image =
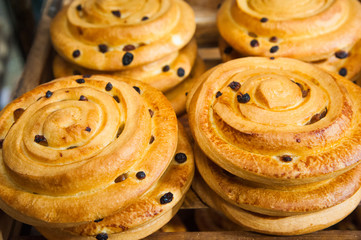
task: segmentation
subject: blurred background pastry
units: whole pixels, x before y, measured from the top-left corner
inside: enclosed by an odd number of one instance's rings
[[[361,3],[356,0],[309,1],[305,0],[297,1],[265,0],[267,1],[224,0],[217,16],[217,26],[221,36],[220,45],[220,51],[223,61],[246,56],[289,57],[312,63],[326,70],[336,73],[360,84],[361,70],[361,34],[359,30],[361,26]]]
[[[55,57],[53,65],[54,77],[87,74],[107,74],[130,77],[147,83],[166,93],[171,91],[174,96],[170,99],[177,113],[182,114],[185,109],[185,97],[183,97],[190,88],[194,75],[204,72],[205,68],[203,62],[197,55],[197,43],[193,38],[195,31],[195,18],[192,8],[182,0],[152,1],[95,1],[84,0],[80,1],[74,1],[59,12],[52,22],[51,27],[51,38],[55,49],[59,55]]]

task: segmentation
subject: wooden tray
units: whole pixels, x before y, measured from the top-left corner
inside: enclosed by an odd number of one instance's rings
[[[44,7],[41,20],[39,23],[34,42],[27,59],[25,67],[18,85],[13,94],[13,97],[17,97],[39,85],[52,79],[51,64],[54,55],[54,51],[51,46],[49,31],[50,21],[63,4],[63,0],[48,0]],[[193,7],[196,13],[197,31],[196,35],[199,46],[199,52],[209,68],[221,62],[217,46],[218,38],[218,34],[215,23],[217,7],[220,0],[213,1],[203,0],[187,0]],[[329,229],[301,236],[287,237],[287,239],[361,239],[361,207],[358,207],[352,215],[331,229]],[[186,232],[163,233],[157,232],[146,239],[154,239],[164,240],[173,239],[205,239],[209,240],[218,239],[286,239],[283,237],[278,237],[240,231],[235,232],[231,231],[205,232],[190,231]],[[42,240],[45,239],[30,226],[16,221],[0,211],[0,240],[16,239],[25,240]],[[195,211],[208,208],[197,196],[191,189],[188,193],[179,214],[190,215]],[[197,229],[193,226],[191,230]]]

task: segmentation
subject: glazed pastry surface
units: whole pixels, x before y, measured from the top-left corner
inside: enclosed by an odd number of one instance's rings
[[[107,0],[76,0],[60,11],[52,21],[50,31],[54,48],[63,58],[70,62],[86,68],[97,70],[116,71],[134,67],[155,61],[181,49],[190,41],[195,31],[194,13],[190,6],[181,0],[153,0],[129,1],[123,0],[119,1]]]
[[[247,181],[236,176],[219,167],[205,156],[197,146],[195,149],[197,168],[202,178],[212,190],[226,201],[238,207],[252,212],[269,216],[282,217],[300,215],[324,210],[340,204],[353,196],[361,187],[361,164],[347,172],[334,178],[315,183],[293,186],[265,185],[260,183]]]
[[[53,81],[39,86],[15,100],[2,110],[0,117],[0,137],[2,144],[0,159],[0,205],[2,209],[17,220],[37,226],[58,227],[69,227],[109,216],[138,199],[152,187],[156,187],[159,180],[170,164],[176,150],[178,139],[177,119],[171,105],[160,91],[138,81],[125,78],[112,78],[101,76],[72,76]],[[140,181],[136,176],[138,172],[144,172],[147,176]]]
[[[294,59],[278,58],[273,60],[268,58],[253,57],[234,60],[218,66],[210,70],[201,76],[193,89],[189,94],[188,112],[192,133],[203,152],[215,163],[231,173],[244,179],[268,185],[277,184],[281,186],[303,184],[317,182],[335,177],[349,170],[358,164],[361,149],[360,104],[359,98],[361,90],[351,82],[337,75],[330,74],[311,65]]]
[[[141,81],[146,83],[164,92],[174,87],[188,77],[195,63],[197,56],[197,47],[196,40],[192,38],[192,41],[179,51],[173,53],[153,62],[130,69],[119,71],[99,71],[83,68],[81,67],[66,61],[59,56],[56,56],[53,63],[53,72],[55,77],[58,78],[73,75],[89,74],[106,75],[113,75],[121,77],[127,77]],[[177,72],[180,68],[184,71],[184,75],[179,76]]]
[[[140,239],[156,231],[173,217],[183,202],[186,191],[189,189],[194,173],[194,165],[192,148],[181,124],[179,124],[179,133],[177,149],[170,165],[155,186],[151,188],[148,192],[127,206],[121,209],[113,215],[85,224],[70,228],[60,229],[45,228],[41,227],[37,229],[49,239],[59,239],[63,238],[70,239],[90,239],[100,233],[107,233],[110,239]],[[165,204],[160,202],[163,195],[169,192],[172,193],[173,200]],[[187,160],[180,163],[176,154],[185,154]]]
[[[203,181],[199,175],[196,175],[192,187],[206,204],[215,209],[222,212],[227,217],[231,220],[247,230],[268,234],[277,235],[299,235],[314,232],[328,227],[342,220],[356,208],[361,198],[361,191],[359,188],[357,191],[352,197],[337,205],[317,212],[313,212],[300,215],[296,215],[285,217],[274,217],[251,212],[238,207],[226,201],[218,195]]]
[[[219,12],[217,18],[217,26],[222,37],[220,45],[221,54],[223,59],[246,56],[290,57],[316,64],[324,69],[344,76],[351,80],[358,80],[361,69],[359,65],[361,50],[360,43],[361,37],[359,29],[361,28],[361,4],[356,0],[327,0],[323,1],[315,0],[288,1],[276,0],[259,1],[233,0],[225,0]]]

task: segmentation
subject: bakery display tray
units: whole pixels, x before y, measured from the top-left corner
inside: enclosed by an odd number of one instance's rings
[[[181,215],[181,217],[188,230],[187,232],[157,232],[146,238],[149,239],[165,240],[172,239],[205,239],[209,240],[216,239],[292,239],[361,239],[361,206],[357,207],[355,211],[348,217],[336,225],[331,228],[313,233],[300,236],[286,237],[282,237],[270,236],[242,231],[199,231],[195,225],[193,216],[195,211],[199,211],[208,208],[198,197],[191,188],[187,195],[184,203],[181,209],[177,215]],[[50,22],[62,5],[66,4],[70,0],[48,0],[45,4],[32,47],[27,59],[25,67],[18,85],[13,94],[14,98],[32,89],[38,85],[52,79],[51,65],[54,55],[54,51],[51,46],[49,31]],[[217,7],[221,0],[188,0],[196,12],[197,31],[196,36],[199,47],[199,54],[205,61],[208,68],[212,67],[221,62],[219,52],[217,47],[218,35],[215,22]],[[45,239],[31,226],[18,222],[0,211],[0,240],[16,239],[25,240],[40,240]],[[184,116],[181,121],[185,120]]]

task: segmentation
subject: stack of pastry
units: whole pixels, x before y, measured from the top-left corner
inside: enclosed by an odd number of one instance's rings
[[[180,207],[192,180],[194,169],[192,148],[181,126],[177,124],[176,115],[170,103],[160,91],[141,82],[124,78],[112,78],[101,76],[82,78],[71,76],[41,85],[10,103],[1,113],[0,118],[0,208],[14,218],[22,222],[33,225],[48,239],[137,239],[142,238],[156,231],[168,222]]]
[[[223,213],[233,221],[250,230],[263,233],[285,235],[306,233],[325,228],[343,219],[357,206],[361,198],[361,167],[359,163],[361,151],[361,89],[350,81],[336,74],[331,74],[312,65],[298,60],[283,58],[272,59],[259,57],[249,57],[230,61],[214,68],[203,74],[189,96],[188,114],[192,133],[198,146],[195,152],[196,164],[200,174],[194,185],[195,190],[208,205]]]
[[[142,81],[164,92],[178,114],[182,113],[185,109],[186,94],[191,87],[194,79],[205,71],[204,63],[197,55],[197,44],[193,36],[195,32],[195,19],[193,11],[189,5],[181,0],[167,0],[163,1],[151,0],[131,1],[95,0],[76,0],[60,11],[51,23],[51,39],[54,47],[59,56],[56,56],[53,65],[53,70],[55,77],[85,74],[108,74],[128,77]]]
[[[361,3],[356,0],[330,0],[326,1],[310,0],[291,1],[273,0],[257,0],[253,1],[239,0],[225,0],[217,16],[217,26],[221,35],[220,48],[223,61],[245,56],[290,57],[312,63],[324,69],[338,74],[361,84],[361,42]]]

